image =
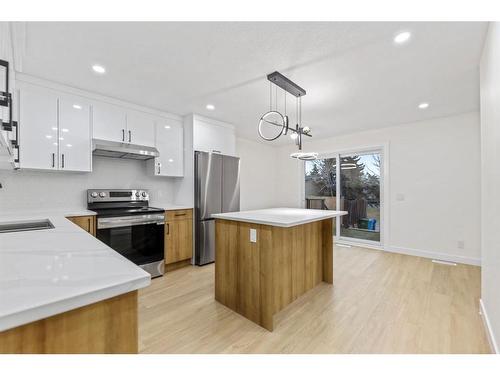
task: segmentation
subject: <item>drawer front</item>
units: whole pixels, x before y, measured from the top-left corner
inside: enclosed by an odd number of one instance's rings
[[[174,221],[178,220],[191,219],[193,216],[193,210],[191,209],[188,209],[184,210],[178,210],[166,211],[166,215],[165,216],[167,221]]]

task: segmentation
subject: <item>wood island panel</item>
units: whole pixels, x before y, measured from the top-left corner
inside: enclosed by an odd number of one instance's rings
[[[288,228],[218,219],[216,224],[215,287],[215,299],[230,308],[272,332],[273,328],[273,316],[303,294],[322,282],[333,283],[333,236],[331,219],[309,223]],[[257,242],[250,242],[250,229],[257,229]]]
[[[133,354],[138,352],[138,309],[137,290],[128,293],[28,324],[5,331],[0,333],[0,353],[9,354],[77,354],[116,353]]]

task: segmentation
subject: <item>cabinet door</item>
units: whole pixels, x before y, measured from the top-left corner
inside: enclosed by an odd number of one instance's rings
[[[183,127],[182,122],[173,120],[162,120],[164,119],[156,121],[156,133],[155,144],[161,156],[155,159],[155,175],[162,176],[182,177],[184,174],[184,169],[183,158],[184,154],[183,139]]]
[[[195,119],[194,126],[193,145],[195,150],[218,153],[226,155],[235,155],[235,134],[233,129],[223,126],[209,123],[199,119]]]
[[[56,94],[48,90],[29,87],[20,89],[20,115],[19,119],[20,163],[20,168],[58,170],[58,123],[57,114],[58,100]]]
[[[94,103],[92,107],[93,119],[93,137],[95,138],[112,141],[125,142],[127,138],[126,137],[126,114],[125,110],[119,107],[103,103]]]
[[[59,98],[59,170],[82,171],[90,172],[92,156],[91,151],[91,108],[89,104],[84,102],[81,98],[66,96]]]
[[[127,126],[126,141],[130,143],[135,144],[154,147],[155,126],[154,117],[134,111],[127,111]]]
[[[191,258],[193,249],[192,246],[192,233],[193,226],[191,219],[184,219],[180,220],[175,220],[166,222],[166,238],[165,261],[167,265]]]

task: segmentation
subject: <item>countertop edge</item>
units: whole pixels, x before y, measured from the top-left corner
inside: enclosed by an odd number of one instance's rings
[[[212,214],[212,218],[218,219],[250,223],[255,224],[266,225],[286,228],[323,220],[332,219],[336,217],[347,215],[347,211],[338,211],[337,213],[329,215],[322,217],[313,218],[309,218],[302,220],[296,221],[292,223],[284,223],[280,222],[263,220],[259,219],[244,218],[240,218],[232,217],[226,214]]]
[[[13,313],[9,315],[0,318],[0,332],[6,331],[18,327],[73,310],[82,307],[96,303],[130,292],[149,286],[152,279],[148,276],[144,276],[139,278],[134,279],[102,289],[71,297],[70,298],[49,303],[41,306],[36,306],[29,309]]]

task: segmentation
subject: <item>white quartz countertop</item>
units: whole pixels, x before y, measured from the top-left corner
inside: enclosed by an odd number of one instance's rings
[[[180,205],[165,203],[150,203],[150,206],[153,207],[164,209],[165,211],[178,210],[183,210],[190,209],[194,208],[192,206]]]
[[[213,218],[237,221],[283,227],[290,227],[294,226],[322,220],[339,216],[346,215],[347,211],[337,211],[295,208],[268,208],[270,209],[265,209],[216,214],[211,215]]]
[[[30,213],[20,212],[0,212],[0,222],[9,222],[23,220],[49,219],[55,228],[22,232],[0,233],[0,332],[12,328],[145,287],[151,283],[149,274],[64,217],[69,216],[88,215],[94,213],[84,210],[64,210],[66,211],[45,212],[39,211]]]
[[[0,221],[16,220],[16,218],[20,218],[23,220],[32,217],[36,219],[45,216],[49,215],[54,216],[73,217],[78,216],[95,216],[96,212],[83,208],[75,207],[77,208],[67,208],[45,209],[31,209],[9,210],[0,210]]]

